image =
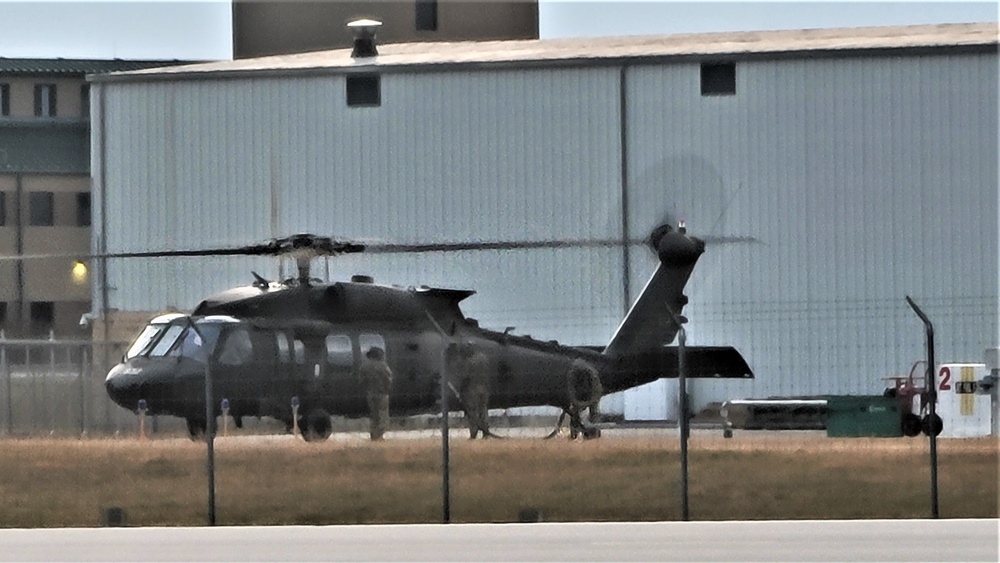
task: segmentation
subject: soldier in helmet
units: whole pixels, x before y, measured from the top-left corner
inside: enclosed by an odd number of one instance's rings
[[[599,403],[603,393],[603,387],[597,370],[591,363],[579,358],[573,361],[567,374],[567,384],[569,392],[569,412],[571,419],[571,438],[576,438],[579,431],[583,427],[582,420],[583,410],[588,409],[588,419],[591,425],[595,424],[600,421]]]
[[[374,346],[368,350],[359,369],[359,377],[366,393],[369,408],[371,441],[381,441],[389,420],[389,395],[392,383],[392,372],[385,360],[384,349]]]
[[[472,342],[466,342],[460,346],[460,374],[461,378],[459,393],[466,412],[471,439],[476,439],[481,431],[484,439],[492,436],[488,427],[489,377],[490,376],[488,360],[485,354],[478,350]]]

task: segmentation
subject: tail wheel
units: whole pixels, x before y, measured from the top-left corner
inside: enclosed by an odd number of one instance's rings
[[[901,424],[903,436],[914,437],[920,434],[922,429],[922,425],[920,417],[913,413],[904,413]]]
[[[924,416],[921,422],[921,430],[924,434],[929,436],[932,435],[939,436],[943,429],[943,421],[937,414]]]
[[[328,439],[332,433],[332,424],[329,413],[321,409],[314,409],[307,414],[303,421],[302,428],[302,433],[304,441],[324,441]]]

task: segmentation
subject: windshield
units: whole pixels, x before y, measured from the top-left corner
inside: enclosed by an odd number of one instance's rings
[[[146,326],[127,351],[125,355],[126,360],[134,357],[146,352],[153,342],[166,327],[166,324],[151,324]]]
[[[164,322],[160,319],[155,320],[146,326],[127,351],[125,358],[127,360],[137,356],[162,357],[184,357],[205,362],[215,348],[223,327],[238,322],[234,319],[226,317],[208,317],[196,320],[193,327],[190,318],[177,320],[179,316],[170,318],[170,322]]]
[[[149,352],[149,356],[164,356],[168,353],[184,330],[186,326],[178,324],[173,324],[168,326],[163,334]]]

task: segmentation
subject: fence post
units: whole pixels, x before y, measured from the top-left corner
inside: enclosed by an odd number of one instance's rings
[[[89,358],[87,344],[80,344],[80,354],[81,360],[79,373],[80,393],[80,425],[81,437],[86,437],[87,433],[87,394],[86,389],[87,383],[90,379],[89,375],[88,356]]]
[[[0,366],[4,379],[6,409],[5,428],[8,436],[12,434],[12,396],[11,375],[8,364],[7,351],[7,341],[3,330],[0,330]]]
[[[51,391],[50,386],[52,378],[56,376],[56,348],[54,331],[50,328],[49,337],[49,356],[50,364],[48,373],[43,372],[43,401],[46,405],[45,409],[48,413],[49,431],[50,435],[55,433],[56,426],[55,417],[55,402],[51,396]]]

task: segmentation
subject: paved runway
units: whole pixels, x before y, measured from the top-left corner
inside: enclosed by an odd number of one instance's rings
[[[998,519],[982,520],[800,521],[732,522],[476,524],[300,527],[134,528],[0,530],[0,561],[505,561],[998,561]]]

